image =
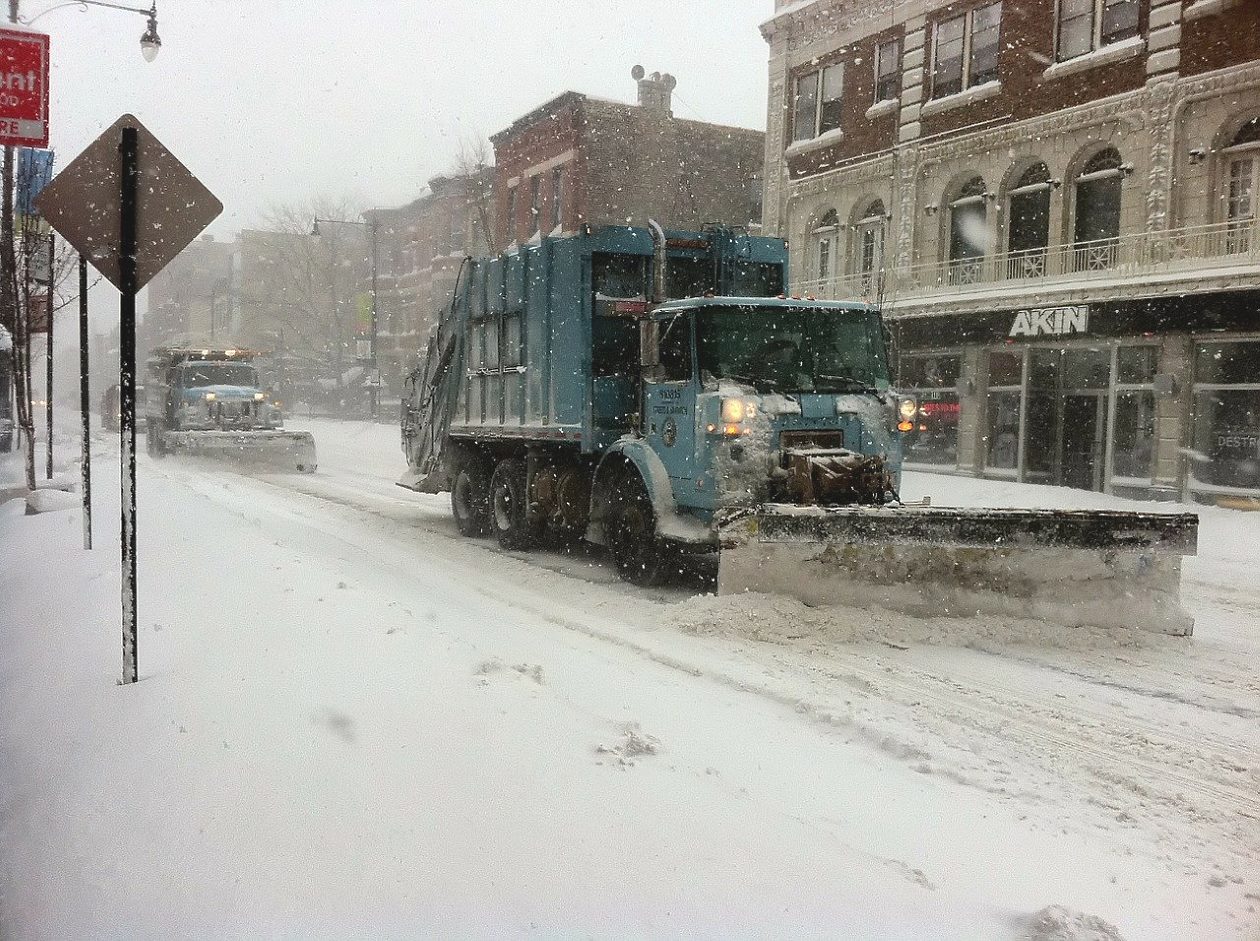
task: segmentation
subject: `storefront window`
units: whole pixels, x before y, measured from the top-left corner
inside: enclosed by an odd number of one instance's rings
[[[1152,386],[1158,369],[1159,347],[1152,345],[1120,346],[1116,352],[1116,389],[1112,449],[1112,477],[1149,481],[1155,477],[1156,441],[1156,401]]]
[[[1122,384],[1148,385],[1153,382],[1157,369],[1159,348],[1151,345],[1145,346],[1121,346],[1117,352],[1117,383]]]
[[[1149,480],[1154,476],[1155,439],[1155,397],[1152,391],[1126,391],[1117,393],[1115,407],[1115,428],[1113,446],[1112,473],[1113,477]]]
[[[960,406],[956,388],[961,371],[961,356],[954,354],[927,354],[901,357],[898,387],[908,394],[914,395],[919,404],[919,412],[913,429],[903,437],[905,460],[914,463],[955,466],[957,462],[958,430]]]
[[[986,400],[987,428],[986,467],[990,470],[1005,470],[1018,472],[1023,377],[1023,352],[994,351],[989,354],[989,390]]]
[[[1195,418],[1194,440],[1195,462],[1193,477],[1198,483],[1231,488],[1260,489],[1260,342],[1200,344],[1196,351],[1196,380],[1194,392]]]

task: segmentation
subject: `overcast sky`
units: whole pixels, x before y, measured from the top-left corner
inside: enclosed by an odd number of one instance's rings
[[[764,129],[767,50],[757,28],[773,9],[770,0],[195,0],[157,0],[162,51],[154,63],[144,63],[138,46],[145,19],[140,15],[74,6],[53,10],[32,25],[52,35],[52,142],[60,168],[123,112],[133,112],[224,201],[226,211],[211,230],[223,238],[257,223],[268,205],[314,196],[349,196],[362,205],[396,205],[416,197],[429,177],[449,168],[461,135],[489,135],[554,95],[569,89],[632,102],[636,92],[629,70],[635,64],[676,75],[675,115]],[[22,16],[28,20],[65,0],[22,0]],[[144,7],[150,0],[118,0]]]

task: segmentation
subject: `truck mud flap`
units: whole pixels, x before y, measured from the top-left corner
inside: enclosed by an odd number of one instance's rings
[[[766,505],[728,515],[717,524],[721,546],[718,593],[750,591],[783,593],[809,604],[884,608],[918,616],[1035,618],[1064,625],[1144,629],[1171,635],[1190,635],[1194,623],[1180,602],[1181,557],[1196,554],[1198,518],[1193,514],[928,507],[854,507],[832,508]]]
[[[275,465],[313,473],[317,463],[315,443],[311,433],[302,431],[192,431],[167,433],[163,440],[168,449],[185,454],[225,459],[254,464]]]

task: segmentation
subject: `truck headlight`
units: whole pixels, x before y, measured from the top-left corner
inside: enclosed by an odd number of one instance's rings
[[[902,420],[909,421],[914,418],[918,410],[917,401],[912,397],[902,397],[898,403],[898,413]]]
[[[217,397],[215,393],[211,392],[207,392],[205,395],[205,401],[210,402],[215,401]]]
[[[256,392],[254,395],[254,401],[261,401],[265,399],[265,394],[261,392]]]
[[[721,405],[721,418],[724,423],[738,423],[744,420],[746,412],[746,404],[744,400],[739,398],[723,398]]]

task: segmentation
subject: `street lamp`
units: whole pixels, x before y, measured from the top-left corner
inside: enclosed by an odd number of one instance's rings
[[[372,246],[370,336],[367,360],[371,375],[369,390],[371,419],[375,423],[379,416],[379,403],[380,381],[377,356],[378,336],[378,279],[379,257],[379,220],[374,216],[365,221],[323,219],[314,217],[310,235],[315,238],[320,236],[320,223],[340,225],[353,225],[367,228],[370,233]]]
[[[71,6],[78,6],[84,8],[85,13],[88,6],[93,6],[135,13],[148,17],[146,28],[140,39],[140,44],[142,55],[146,62],[153,62],[162,46],[157,30],[156,0],[154,0],[148,9],[127,6],[99,0],[73,0],[71,2],[52,7],[27,20],[22,20],[23,24],[29,26],[48,13]]]

